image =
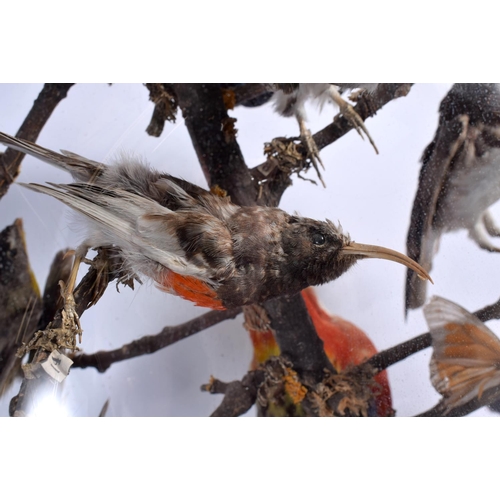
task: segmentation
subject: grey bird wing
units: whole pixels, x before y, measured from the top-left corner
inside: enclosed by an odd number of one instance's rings
[[[207,268],[201,267],[187,257],[186,252],[180,247],[175,228],[183,223],[183,214],[177,214],[154,201],[131,192],[118,189],[108,189],[88,184],[54,184],[47,186],[36,184],[21,184],[25,187],[52,196],[88,218],[91,222],[85,244],[90,247],[107,246],[116,246],[120,248],[125,258],[131,263],[133,268],[146,275],[152,274],[147,270],[148,262],[154,262],[183,275],[190,275],[206,280],[210,277]],[[159,221],[163,224],[162,231],[158,230]]]
[[[476,397],[480,397],[484,390],[500,385],[500,372],[498,368],[500,357],[500,340],[487,326],[466,310],[457,304],[440,297],[433,297],[424,308],[424,313],[432,338],[433,352],[430,365],[431,373],[431,381],[436,390],[444,396],[448,410],[465,403]]]
[[[72,174],[75,179],[88,182],[100,175],[106,166],[102,164],[88,159],[76,154],[65,151],[61,154],[42,147],[29,141],[10,136],[10,135],[0,132],[0,143],[26,154],[30,155],[64,170]]]
[[[194,209],[173,211],[153,199],[119,188],[107,188],[97,185],[81,183],[73,184],[52,184],[48,186],[36,184],[21,184],[29,189],[49,195],[64,203],[89,219],[88,234],[84,244],[89,247],[114,246],[119,247],[129,269],[158,280],[158,265],[182,275],[191,276],[213,284],[217,280],[226,278],[234,272],[231,258],[233,250],[231,234],[225,223],[206,212],[200,204]],[[180,188],[176,187],[179,196],[190,197]]]
[[[407,241],[407,254],[429,272],[442,232],[463,228],[468,229],[471,236],[479,244],[479,238],[473,234],[477,224],[486,209],[500,197],[498,186],[499,179],[498,156],[499,141],[500,109],[500,92],[497,84],[455,84],[440,105],[440,122],[434,138],[423,154],[419,184],[413,207]],[[419,307],[425,302],[426,284],[418,278],[412,270],[407,271],[405,310]]]
[[[432,267],[432,260],[442,231],[434,227],[435,215],[444,186],[455,156],[465,141],[465,135],[467,128],[462,116],[458,116],[451,121],[447,121],[441,115],[440,123],[433,140],[425,150],[423,155],[418,187],[412,210],[410,225],[407,237],[407,255],[421,265],[428,273]],[[407,269],[405,311],[423,306],[426,294],[426,282],[420,279],[414,271]]]

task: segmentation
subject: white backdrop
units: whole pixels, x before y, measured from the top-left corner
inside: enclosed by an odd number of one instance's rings
[[[322,151],[327,189],[294,178],[294,185],[286,191],[280,207],[312,218],[339,220],[355,241],[391,247],[405,254],[405,242],[420,166],[420,156],[436,130],[439,104],[451,84],[416,84],[408,96],[391,102],[366,124],[379,149],[379,155],[353,131],[336,143]],[[113,365],[104,375],[93,369],[74,369],[60,390],[64,404],[62,414],[97,416],[105,400],[110,398],[108,416],[135,415],[183,416],[208,415],[216,408],[222,397],[199,392],[199,388],[212,375],[227,381],[242,378],[251,360],[251,345],[240,317],[212,328],[154,354]],[[67,98],[60,103],[37,140],[41,145],[56,150],[65,149],[98,161],[109,161],[120,151],[133,151],[148,159],[152,166],[206,187],[206,183],[179,112],[177,124],[167,124],[161,138],[150,138],[145,132],[153,110],[146,88],[141,85],[81,85],[71,88]],[[341,315],[364,329],[380,350],[406,340],[428,330],[421,309],[410,313],[406,322],[403,311],[405,267],[385,261],[365,260],[337,280],[316,290],[321,300],[330,312]],[[174,325],[206,312],[181,299],[161,292],[149,283],[132,290],[110,286],[99,303],[82,315],[83,349],[87,352],[116,348],[139,337],[159,332],[166,325]],[[463,231],[444,236],[431,274],[435,283],[428,291],[454,301],[471,311],[498,300],[500,276],[499,256],[480,251]],[[14,185],[0,202],[0,229],[21,217],[24,221],[29,257],[41,289],[56,251],[80,242],[68,209],[57,201]],[[431,353],[430,348],[391,367],[388,372],[397,416],[409,416],[430,408],[441,398],[430,385],[428,364]],[[238,139],[248,166],[255,166],[264,160],[263,143],[277,136],[298,136],[296,120],[276,116],[269,104],[255,109],[240,107],[229,113],[237,119]],[[43,85],[15,85],[0,85],[0,130],[14,136]],[[69,182],[71,176],[31,158],[24,158],[19,182]],[[328,104],[321,112],[313,107],[308,110],[310,129],[315,132],[330,122],[335,112]],[[0,415],[7,415],[8,401],[18,390],[18,382],[0,401]],[[487,409],[480,409],[473,415],[495,415]],[[487,325],[499,334],[498,321]],[[492,211],[500,219],[499,206]]]

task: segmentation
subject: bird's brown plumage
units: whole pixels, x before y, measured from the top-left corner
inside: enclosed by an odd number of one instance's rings
[[[336,224],[290,215],[276,207],[241,207],[232,203],[229,198],[223,198],[185,181],[153,170],[137,159],[124,156],[110,167],[67,152],[59,154],[28,142],[0,133],[0,142],[60,167],[71,173],[77,183],[46,186],[31,183],[27,187],[55,197],[87,218],[87,234],[80,252],[92,247],[111,246],[119,249],[126,269],[133,274],[142,274],[154,280],[160,288],[179,295],[200,305],[221,309],[262,302],[270,298],[297,293],[308,286],[321,284],[337,278],[351,267],[359,258],[372,257],[385,258],[411,266],[420,273],[420,268],[406,257],[388,249],[356,244]],[[421,276],[429,278],[424,271]]]

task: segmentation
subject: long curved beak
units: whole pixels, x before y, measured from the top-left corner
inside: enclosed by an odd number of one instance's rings
[[[416,272],[419,277],[424,280],[428,280],[433,283],[432,279],[425,269],[416,262],[405,255],[391,249],[383,247],[371,245],[366,245],[352,242],[340,249],[342,253],[356,255],[371,258],[378,258],[393,261],[401,264]]]

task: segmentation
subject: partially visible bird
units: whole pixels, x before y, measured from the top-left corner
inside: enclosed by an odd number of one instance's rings
[[[430,364],[431,381],[436,390],[443,396],[442,404],[446,407],[445,415],[458,406],[466,404],[474,398],[480,399],[486,390],[500,386],[500,339],[482,322],[466,310],[455,303],[440,297],[434,296],[424,308],[424,313],[432,338],[433,353]],[[494,408],[498,408],[498,402]]]
[[[374,142],[360,117],[349,103],[343,99],[341,94],[345,91],[360,88],[370,93],[374,92],[378,88],[379,83],[302,83],[300,84],[272,84],[276,90],[273,97],[274,105],[277,112],[283,116],[295,116],[298,122],[302,141],[306,147],[314,166],[319,174],[318,162],[322,165],[318,150],[310,131],[306,125],[307,117],[305,107],[307,101],[314,100],[320,107],[329,101],[338,106],[340,111],[351,123],[360,135],[364,132],[377,153],[377,149]]]
[[[407,240],[407,254],[429,272],[432,267],[432,259],[437,251],[440,238],[443,233],[460,229],[467,229],[471,238],[482,248],[496,253],[500,250],[489,241],[487,235],[500,236],[500,232],[487,209],[500,198],[500,84],[455,84],[441,103],[439,123],[434,139],[426,148],[423,155],[418,187],[412,211]],[[420,282],[412,271],[408,271],[406,285],[406,310],[420,307],[425,301],[426,285]]]
[[[77,251],[77,263],[90,247],[114,247],[120,251],[126,273],[151,277],[162,290],[178,295],[201,306],[221,309],[262,302],[274,297],[297,293],[307,286],[321,284],[337,278],[346,271],[359,259],[368,257],[392,260],[411,267],[425,279],[430,279],[427,273],[404,255],[386,248],[354,243],[339,225],[291,215],[277,208],[255,206],[241,207],[232,203],[228,197],[221,197],[183,180],[153,170],[139,160],[124,156],[112,167],[69,152],[57,153],[23,140],[0,133],[0,142],[62,168],[72,174],[76,182],[71,184],[53,184],[49,186],[30,184],[25,187],[53,196],[86,217],[87,236]]]
[[[352,323],[336,315],[332,315],[323,308],[319,302],[313,288],[309,287],[301,292],[304,301],[317,333],[323,342],[325,353],[332,364],[339,373],[362,363],[377,353],[377,349],[366,334]],[[279,355],[280,351],[270,327],[256,328],[246,314],[246,325],[252,341],[254,352],[251,369],[255,369],[271,357]],[[376,384],[372,387],[373,395],[373,416],[393,416],[391,393],[386,371],[382,371],[374,377]]]

